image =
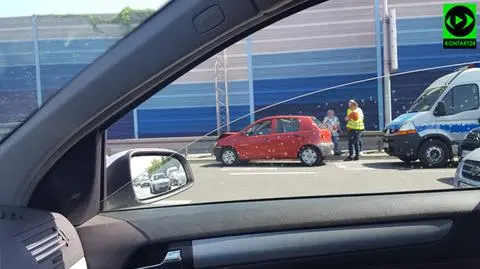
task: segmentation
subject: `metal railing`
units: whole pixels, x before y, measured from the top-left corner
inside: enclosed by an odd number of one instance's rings
[[[207,153],[211,153],[215,145],[217,138],[216,136],[211,136],[207,137],[183,137],[161,138],[126,139],[112,140],[106,140],[106,153],[109,155],[125,150],[136,148],[164,148],[177,151],[186,156],[190,154]],[[367,149],[373,150],[376,149],[381,150],[383,146],[381,142],[382,132],[378,131],[368,131],[363,134],[364,139],[364,143]],[[345,141],[346,135],[341,135],[343,141]]]
[[[5,136],[6,136],[9,134],[21,124],[23,122],[12,122],[10,123],[0,123],[0,140],[3,140]]]

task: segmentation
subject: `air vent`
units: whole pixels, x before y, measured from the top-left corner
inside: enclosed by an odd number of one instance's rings
[[[38,240],[25,246],[27,249],[29,251],[38,263],[40,263],[46,259],[46,258],[50,257],[55,254],[59,253],[60,250],[67,245],[66,241],[59,231],[51,229],[49,234],[43,236]]]
[[[0,215],[0,220],[5,220],[12,221],[19,220],[23,220],[23,216],[12,212],[1,212]]]

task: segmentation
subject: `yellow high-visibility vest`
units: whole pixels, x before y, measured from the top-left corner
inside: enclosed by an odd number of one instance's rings
[[[358,117],[357,120],[350,119],[347,123],[347,126],[345,126],[349,129],[356,130],[363,130],[365,129],[364,120],[364,116],[363,111],[359,108],[358,108],[354,111],[358,113]],[[350,115],[350,114],[352,111],[349,107],[347,110],[347,116]]]

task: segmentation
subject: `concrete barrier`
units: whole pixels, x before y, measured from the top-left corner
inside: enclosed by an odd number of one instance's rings
[[[187,137],[165,138],[153,138],[135,139],[113,140],[107,140],[106,145],[107,154],[110,155],[125,150],[136,148],[164,148],[177,151],[187,156],[190,154],[194,154],[211,153],[215,144],[217,137],[211,136],[213,137]],[[364,146],[363,150],[381,150],[383,146],[381,142],[382,132],[376,131],[374,132],[365,132],[362,136]],[[346,150],[347,148],[347,140],[346,136],[341,136],[340,141],[340,145],[341,149]]]
[[[0,124],[0,140],[1,140],[10,133],[11,133],[13,129],[17,128],[22,122],[14,122],[10,123],[4,123]]]

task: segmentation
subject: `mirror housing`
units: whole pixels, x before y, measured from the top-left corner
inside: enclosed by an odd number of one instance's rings
[[[144,206],[168,198],[184,191],[193,186],[194,179],[192,170],[188,162],[184,156],[174,151],[166,149],[159,149],[139,148],[120,152],[108,157],[106,161],[106,175],[104,197],[102,207],[103,211],[109,211],[133,207]],[[149,171],[155,163],[155,171]],[[152,185],[156,185],[153,192]],[[139,164],[144,167],[138,168]],[[144,170],[141,174],[138,172]]]
[[[442,101],[440,101],[437,105],[435,109],[433,114],[435,115],[433,116],[442,116],[446,115],[446,104]]]

